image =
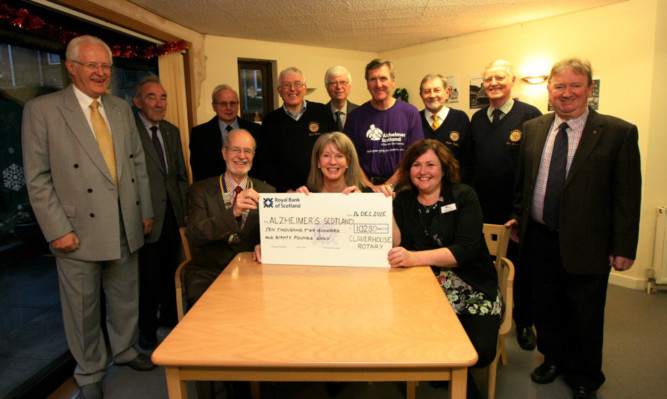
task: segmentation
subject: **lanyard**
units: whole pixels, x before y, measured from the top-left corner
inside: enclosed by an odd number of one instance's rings
[[[232,205],[231,195],[229,192],[227,184],[223,173],[220,177],[220,184],[221,192],[224,204],[226,210],[232,210]],[[243,210],[242,216],[242,221],[240,227],[241,231],[245,225],[247,217],[249,213],[249,209]],[[247,189],[253,189],[253,184],[251,179],[247,178]]]

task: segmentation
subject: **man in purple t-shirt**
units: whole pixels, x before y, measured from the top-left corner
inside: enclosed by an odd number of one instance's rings
[[[377,192],[384,183],[392,189],[398,179],[397,167],[406,149],[413,143],[424,138],[419,111],[415,106],[392,97],[392,93],[395,87],[395,77],[391,60],[375,59],[366,66],[365,76],[367,83],[367,87],[372,97],[371,100],[358,107],[350,113],[345,124],[344,131],[353,142],[357,151],[362,169],[364,184]]]

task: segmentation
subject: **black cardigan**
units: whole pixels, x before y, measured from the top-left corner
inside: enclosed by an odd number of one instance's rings
[[[438,215],[427,229],[431,237],[436,231],[443,242],[444,246],[451,251],[458,265],[451,270],[475,289],[482,292],[492,298],[496,298],[498,287],[497,274],[483,236],[483,224],[482,211],[476,194],[472,187],[462,184],[453,184],[442,187],[441,195],[444,200],[444,205],[455,204],[457,209],[442,213],[442,207],[437,210]],[[431,238],[427,237],[419,218],[418,209],[417,192],[412,190],[406,190],[398,193],[394,202],[394,216],[401,233],[401,246],[408,250],[415,251],[427,250],[441,248]],[[440,267],[432,266],[433,271],[437,272]]]

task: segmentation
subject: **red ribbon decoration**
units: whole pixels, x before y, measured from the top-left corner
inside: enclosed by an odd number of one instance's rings
[[[35,15],[32,15],[30,11],[24,8],[14,8],[2,3],[0,0],[0,23],[10,25],[14,27],[42,37],[48,38],[60,43],[65,44],[75,37],[82,35],[82,33],[73,31],[54,25]],[[160,45],[143,46],[117,45],[110,45],[113,57],[126,58],[140,58],[147,59],[178,51],[178,53],[187,49],[187,43],[184,41],[173,41]]]

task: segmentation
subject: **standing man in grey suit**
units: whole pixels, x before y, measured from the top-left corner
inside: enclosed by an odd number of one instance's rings
[[[239,107],[239,96],[229,85],[223,84],[213,89],[212,96],[212,106],[216,114],[211,120],[192,129],[190,139],[190,161],[194,181],[199,181],[209,177],[219,176],[225,172],[226,165],[221,153],[223,138],[232,130],[241,129],[248,130],[256,139],[260,131],[260,125],[238,117]]]
[[[133,346],[137,338],[138,294],[138,250],[144,243],[144,235],[152,231],[153,213],[143,150],[129,103],[106,92],[111,76],[112,57],[109,47],[99,39],[85,34],[72,40],[66,50],[66,66],[73,84],[60,91],[33,99],[24,108],[22,139],[25,173],[30,201],[38,222],[56,258],[65,331],[71,353],[77,362],[74,376],[81,389],[80,398],[102,398],[102,380],[108,364],[107,350],[100,322],[100,288],[106,293],[107,325],[113,361],[119,365],[127,365],[138,370],[149,370],[155,367],[147,356],[137,352]]]
[[[513,218],[506,224],[513,227],[514,239],[520,239],[523,265],[533,270],[533,293],[538,350],[544,355],[544,362],[530,375],[533,381],[543,384],[552,382],[560,373],[573,388],[575,399],[595,398],[597,390],[606,379],[601,371],[605,298],[610,269],[627,270],[633,265],[638,239],[641,193],[641,176],[637,126],[617,118],[599,114],[587,106],[593,87],[591,64],[587,61],[572,57],[559,61],[552,68],[548,82],[549,99],[555,111],[523,124],[524,137],[520,151]]]
[[[325,74],[325,84],[327,92],[331,99],[326,105],[330,108],[334,121],[334,127],[336,131],[342,132],[347,115],[354,109],[359,106],[352,103],[347,100],[351,90],[351,75],[348,69],[340,65],[336,65],[328,69]]]
[[[187,212],[188,178],[182,150],[179,128],[164,120],[167,104],[167,95],[157,76],[151,75],[142,79],[136,87],[133,101],[138,110],[135,119],[145,156],[155,221],[152,231],[145,238],[146,243],[139,253],[140,288],[139,293],[139,327],[140,333],[139,344],[142,349],[149,350],[154,348],[157,343],[156,331],[159,325],[172,327],[177,323],[174,273],[178,266],[178,253],[180,241],[179,227],[185,226]]]

